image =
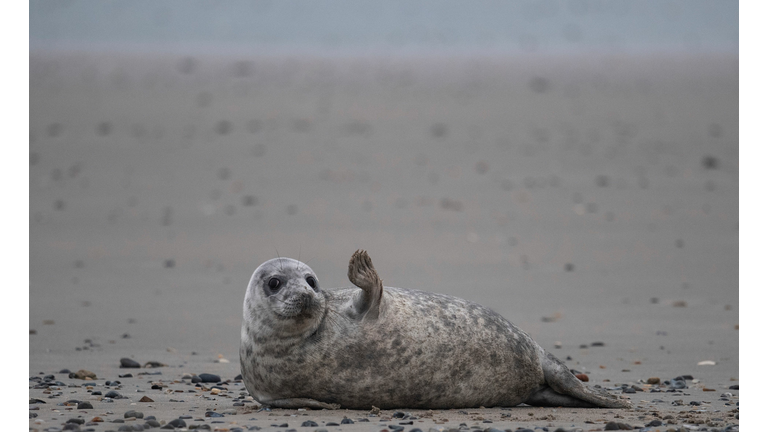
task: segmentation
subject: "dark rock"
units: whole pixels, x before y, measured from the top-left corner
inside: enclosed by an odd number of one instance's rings
[[[173,428],[184,428],[187,426],[185,421],[183,419],[177,418],[167,423],[166,426],[170,426]]]
[[[129,410],[124,414],[124,418],[135,418],[140,419],[144,417],[144,415],[142,412],[138,412],[134,410]]]
[[[88,402],[82,402],[78,404],[77,407],[78,410],[83,409],[93,409],[93,406]]]
[[[623,393],[628,393],[632,394],[636,393],[636,390],[634,388],[630,387],[626,387],[622,389]]]
[[[205,417],[211,417],[215,418],[224,417],[224,415],[223,414],[211,411],[207,411],[205,414]]]
[[[316,427],[319,425],[315,422],[310,420],[307,420],[301,424],[301,427]]]
[[[220,376],[213,374],[203,373],[198,375],[198,377],[201,381],[202,382],[211,382],[216,383],[221,382],[221,380]],[[195,382],[193,376],[192,382]]]
[[[597,342],[593,342],[592,341],[591,346],[596,347],[600,347],[605,346],[604,342],[599,342],[599,341]]]
[[[68,423],[64,425],[61,430],[64,431],[80,431],[80,428],[78,424],[70,423]],[[46,429],[50,431],[52,429]]]
[[[129,358],[121,358],[120,361],[120,368],[141,368],[141,364]]]
[[[388,428],[395,432],[399,432],[404,430],[404,428],[403,426],[395,425],[388,425]]]
[[[133,376],[132,374],[128,373],[129,374],[118,375],[119,378],[132,378]]]
[[[66,423],[75,423],[81,425],[85,423],[85,420],[81,418],[69,418]]]
[[[356,423],[352,420],[348,418],[345,418],[341,420],[341,424],[353,424]]]
[[[729,386],[729,389],[735,390],[739,390],[739,385],[737,384],[735,385],[733,385]]]
[[[607,423],[604,429],[605,430],[634,430],[631,426],[624,423],[620,423],[611,421]]]
[[[326,426],[340,426],[339,423],[332,422],[328,422],[327,424],[326,422]]]
[[[121,394],[116,391],[112,390],[111,390],[104,395],[105,398],[122,399],[123,397]]]
[[[660,426],[663,424],[661,420],[655,419],[657,420],[654,420],[645,425],[647,427],[653,427]]]

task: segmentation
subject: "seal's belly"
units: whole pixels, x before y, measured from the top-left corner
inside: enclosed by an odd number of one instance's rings
[[[347,408],[369,409],[373,405],[382,408],[407,407],[441,408],[483,406],[514,406],[524,401],[531,392],[544,382],[535,342],[531,338],[493,311],[462,299],[437,294],[386,287],[386,305],[376,321],[356,322],[345,319],[342,314],[331,314],[317,339],[295,346],[278,357],[265,356],[258,362],[272,371],[263,375],[262,387],[273,399],[303,397],[339,404]],[[287,395],[280,389],[291,389]]]

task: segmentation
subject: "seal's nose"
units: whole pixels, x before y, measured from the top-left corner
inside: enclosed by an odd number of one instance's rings
[[[302,292],[300,295],[300,304],[302,309],[306,309],[310,307],[312,303],[312,295],[307,292]]]

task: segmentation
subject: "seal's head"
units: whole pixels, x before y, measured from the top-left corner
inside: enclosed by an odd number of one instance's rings
[[[320,287],[319,281],[312,269],[302,262],[288,258],[275,258],[264,263],[257,268],[250,280],[244,302],[244,322],[254,323],[264,331],[271,330],[274,336],[288,336],[303,333],[316,327],[321,320],[325,310],[326,299]]]

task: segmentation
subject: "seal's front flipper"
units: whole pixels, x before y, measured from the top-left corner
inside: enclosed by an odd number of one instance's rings
[[[301,408],[320,409],[339,409],[341,405],[337,404],[325,403],[309,398],[291,398],[289,399],[281,399],[264,402],[264,404],[274,408],[295,409]]]
[[[362,291],[356,295],[353,304],[356,313],[363,319],[374,319],[378,318],[379,310],[383,292],[383,283],[377,273],[367,252],[362,250],[357,250],[352,256],[349,262],[348,273],[348,278],[355,286],[360,287]]]

